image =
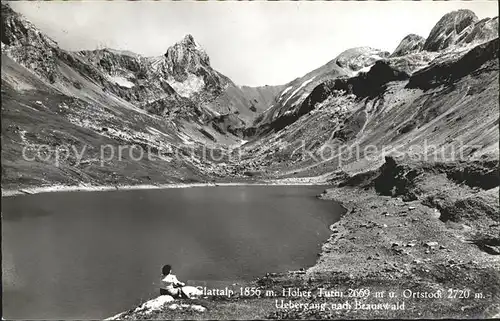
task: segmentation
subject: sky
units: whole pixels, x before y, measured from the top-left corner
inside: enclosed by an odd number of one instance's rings
[[[167,48],[180,40],[187,34],[191,34],[209,55],[212,67],[229,77],[237,84],[254,86],[284,84],[330,61],[343,51],[353,47],[368,46],[392,52],[407,34],[412,33],[427,37],[431,29],[444,14],[457,9],[471,9],[480,18],[498,16],[498,1],[331,1],[275,2],[255,1],[251,2],[221,1],[38,1],[16,1],[9,3],[14,10],[21,13],[65,49],[72,50],[95,49],[104,47],[135,52],[147,56],[159,56],[166,52]]]

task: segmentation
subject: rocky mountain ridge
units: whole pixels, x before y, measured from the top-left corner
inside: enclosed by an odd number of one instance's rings
[[[443,50],[456,45],[464,45],[486,41],[494,38],[498,36],[498,16],[494,18],[486,18],[479,21],[478,17],[470,10],[466,10],[462,9],[448,13],[441,18],[431,31],[422,49],[431,52]]]
[[[467,113],[481,113],[486,136],[471,130],[477,139],[484,136],[483,146],[475,151],[475,156],[499,154],[491,143],[495,138],[495,110],[490,110],[496,101],[491,80],[498,74],[494,59],[498,44],[497,18],[478,20],[468,13],[458,12],[447,14],[433,29],[430,36],[441,50],[429,52],[423,48],[429,40],[412,34],[404,38],[393,53],[367,47],[348,49],[323,66],[282,86],[240,87],[211,67],[209,57],[193,37],[189,35],[169,48],[162,57],[145,57],[132,53],[108,49],[74,52],[65,51],[6,5],[2,5],[2,27],[5,31],[2,35],[2,96],[7,99],[2,108],[2,116],[11,128],[4,135],[16,147],[2,152],[2,157],[11,161],[9,173],[16,173],[15,157],[23,144],[35,145],[45,140],[67,142],[81,134],[67,135],[62,128],[56,135],[49,131],[35,139],[40,129],[28,124],[20,125],[21,118],[32,119],[31,110],[37,110],[36,117],[63,124],[69,122],[72,131],[82,128],[98,141],[102,139],[152,146],[157,150],[167,150],[170,158],[176,148],[193,147],[194,154],[183,153],[178,166],[189,164],[190,177],[261,177],[326,175],[339,166],[338,162],[302,160],[295,144],[302,141],[316,153],[321,151],[325,142],[332,140],[339,146],[348,146],[359,143],[380,145],[396,142],[405,149],[408,144],[405,139],[419,143],[425,135],[439,134],[438,143],[444,146],[450,143],[445,137],[453,137],[460,126],[469,129]],[[204,146],[216,146],[228,150],[246,142],[242,137],[253,140],[242,146],[243,162],[200,160]],[[160,171],[159,179],[164,182],[164,175],[186,179],[157,164],[145,171]],[[472,104],[461,111],[457,83]],[[456,114],[456,127],[443,124],[443,113]],[[356,169],[371,166],[371,162],[363,159],[351,162]],[[456,37],[442,38],[442,30],[460,30]],[[105,181],[119,180],[121,170],[114,170]],[[77,180],[90,173],[92,166],[76,176],[66,173]],[[442,97],[449,97],[449,109],[442,107]],[[458,135],[468,141],[472,136],[467,132]],[[51,99],[59,102],[52,106]],[[429,133],[430,125],[436,130]],[[46,178],[37,181],[51,181]]]
[[[498,16],[493,18],[486,18],[479,21],[476,15],[471,10],[457,10],[449,13],[442,17],[431,31],[427,39],[414,34],[405,36],[392,54],[371,48],[355,48],[347,50],[325,65],[301,78],[285,85],[286,89],[281,92],[277,102],[264,112],[256,121],[253,127],[247,130],[247,135],[260,137],[280,130],[294,122],[303,115],[305,110],[309,111],[311,107],[312,94],[316,86],[322,86],[322,81],[334,79],[353,78],[359,78],[359,74],[367,73],[373,67],[383,66],[375,62],[382,61],[396,72],[410,74],[440,62],[458,59],[474,47],[498,37]],[[344,82],[351,84],[353,80]],[[372,79],[377,78],[376,74]],[[381,74],[381,79],[385,78]]]
[[[425,43],[426,39],[418,35],[414,34],[410,34],[405,37],[402,40],[398,46],[395,50],[390,56],[391,57],[396,57],[408,55],[408,54],[420,52],[422,50]]]
[[[68,93],[67,86],[72,94],[79,95],[72,87],[81,88],[81,84],[74,82],[71,75],[65,75],[60,69],[63,64],[110,93],[149,112],[162,116],[178,116],[192,118],[200,118],[200,122],[209,122],[212,118],[224,115],[233,115],[232,119],[237,119],[233,126],[240,127],[251,121],[257,113],[250,109],[255,104],[228,78],[211,68],[209,56],[190,34],[169,48],[162,57],[143,57],[136,54],[108,49],[76,52],[70,52],[60,49],[55,41],[44,35],[32,24],[23,17],[15,12],[6,4],[2,4],[2,25],[5,30],[2,37],[2,47],[7,55]]]

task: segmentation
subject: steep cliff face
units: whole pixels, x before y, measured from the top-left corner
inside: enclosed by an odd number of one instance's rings
[[[457,42],[457,44],[462,45],[472,44],[477,43],[482,43],[493,39],[498,37],[499,19],[498,16],[493,18],[485,18],[475,23],[474,26],[465,32],[463,32]]]
[[[164,55],[165,59],[158,71],[171,77],[171,81],[181,91],[188,91],[183,94],[187,96],[203,89],[221,90],[228,84],[229,80],[218,73],[210,67],[210,61],[209,57],[200,45],[194,39],[191,35],[186,35],[183,40],[170,47]]]
[[[449,13],[443,16],[433,28],[430,33],[424,45],[424,50],[429,51],[437,51],[445,49],[455,44],[459,38],[461,33],[471,29],[478,20],[477,16],[471,10],[457,10]]]
[[[1,13],[2,17],[1,22],[1,38],[2,46],[31,46],[39,48],[45,48],[56,47],[57,43],[42,33],[29,21],[14,11],[7,4],[3,3],[1,5]]]
[[[2,2],[1,35],[2,51],[9,50],[9,54],[21,63],[29,67],[38,74],[48,79],[52,82],[55,81],[56,75],[55,67],[57,56],[54,49],[57,48],[57,43],[42,33],[31,23],[16,13],[7,5]]]
[[[194,40],[193,36],[188,34],[179,42],[169,48],[165,54],[165,65],[169,73],[178,81],[184,81],[189,73],[197,74],[202,70],[210,67],[210,61],[208,56],[201,46]]]
[[[484,42],[491,40],[498,36],[498,17],[492,18],[486,18],[480,21],[472,11],[468,10],[457,10],[444,15],[432,29],[423,47],[424,50],[432,52],[443,50],[458,45],[462,46],[474,43],[478,44]]]

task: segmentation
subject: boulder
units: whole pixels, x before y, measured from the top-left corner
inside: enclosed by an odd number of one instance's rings
[[[163,307],[168,303],[174,301],[174,297],[167,295],[162,295],[156,298],[145,302],[134,310],[135,313],[139,313],[148,314],[152,312],[160,310]]]
[[[391,57],[397,57],[406,55],[412,53],[416,53],[421,51],[423,47],[426,40],[426,39],[418,35],[414,34],[409,34],[404,38],[395,50],[391,55]]]
[[[438,246],[438,242],[427,242],[423,244],[425,248],[426,247],[427,247],[431,248],[436,247]]]

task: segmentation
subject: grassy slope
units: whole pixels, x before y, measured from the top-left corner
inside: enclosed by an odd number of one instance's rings
[[[91,102],[64,95],[35,77],[25,69],[6,57],[2,57],[2,187],[7,189],[28,186],[44,186],[56,184],[77,185],[81,183],[99,185],[184,182],[204,180],[205,175],[196,162],[187,154],[170,161],[150,161],[146,158],[139,162],[133,160],[126,150],[121,160],[117,158],[100,167],[100,147],[109,144],[117,149],[119,145],[140,145],[146,150],[165,150],[165,156],[171,155],[168,150],[178,145],[183,147],[183,140],[179,137],[174,125],[158,118],[110,103]],[[79,166],[75,166],[76,160],[74,153],[57,168],[53,158],[46,162],[38,161],[34,162],[23,160],[22,149],[26,146],[30,157],[40,144],[54,147],[64,145],[74,146],[80,151],[87,146],[83,161]],[[164,133],[159,136],[156,132]]]

